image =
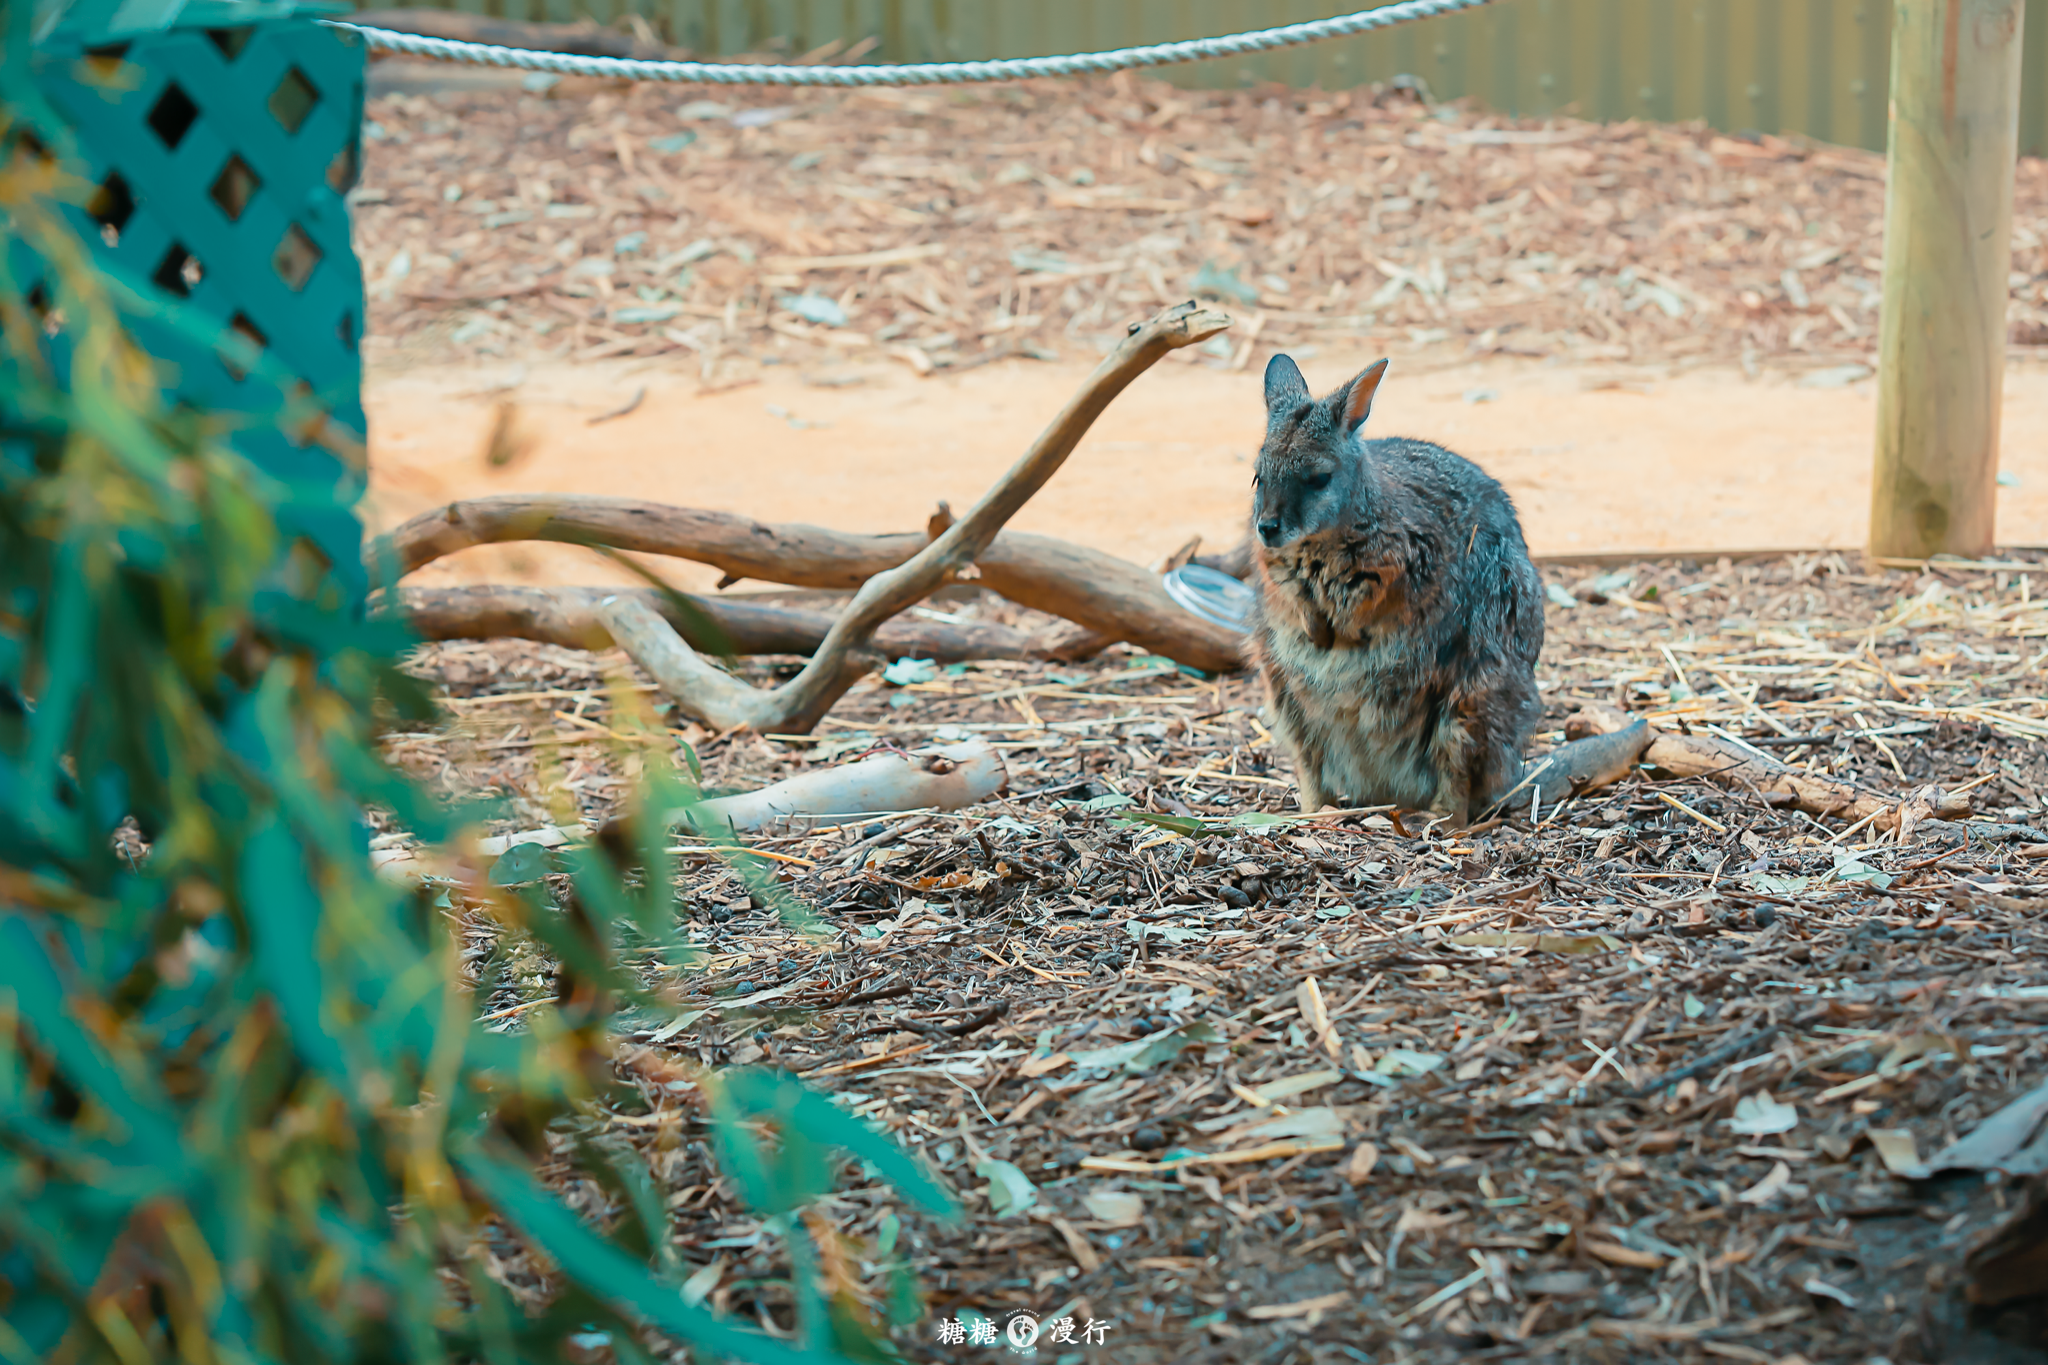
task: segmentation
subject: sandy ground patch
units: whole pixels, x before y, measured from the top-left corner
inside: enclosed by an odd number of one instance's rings
[[[452,499],[508,492],[572,492],[632,496],[870,533],[920,526],[941,498],[962,509],[1009,463],[1083,379],[1079,364],[1005,361],[959,375],[920,379],[885,360],[819,371],[769,366],[761,383],[699,397],[692,367],[662,360],[600,365],[551,364],[431,367],[374,373],[369,389],[374,518],[386,525]],[[1859,546],[1865,537],[1876,383],[1807,388],[1788,377],[1709,368],[1681,373],[1498,360],[1421,372],[1397,363],[1367,430],[1436,439],[1477,461],[1512,491],[1537,555]],[[1109,408],[1067,466],[1014,523],[1147,561],[1199,534],[1214,548],[1234,542],[1245,513],[1262,418],[1258,375],[1169,362],[1143,377]],[[2048,364],[2016,364],[2008,374],[2000,534],[2006,545],[2048,542]],[[517,546],[472,549],[423,570],[419,583],[622,581],[621,572],[575,547]],[[525,452],[501,469],[483,460],[499,403],[517,404],[514,431]],[[1326,391],[1373,357],[1327,350],[1303,358],[1313,387]],[[707,588],[715,574],[675,565],[678,584]],[[644,388],[645,397],[631,414],[590,425]]]

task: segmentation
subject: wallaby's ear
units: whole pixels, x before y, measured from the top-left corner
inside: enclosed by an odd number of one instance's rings
[[[1270,360],[1264,375],[1264,394],[1269,416],[1291,411],[1312,399],[1303,376],[1295,362],[1286,354],[1275,354]]]
[[[1341,430],[1347,435],[1357,430],[1368,417],[1375,393],[1390,363],[1389,359],[1382,359],[1362,372],[1351,381],[1335,396],[1340,418]]]

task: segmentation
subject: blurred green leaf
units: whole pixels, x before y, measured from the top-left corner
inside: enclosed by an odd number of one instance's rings
[[[786,1075],[766,1070],[741,1068],[722,1072],[708,1088],[720,1148],[748,1203],[758,1212],[771,1215],[790,1212],[817,1196],[799,1158],[811,1144],[838,1148],[862,1160],[926,1211],[949,1219],[957,1214],[952,1194],[888,1136]],[[779,1147],[779,1162],[764,1154],[760,1145],[742,1141],[742,1132],[756,1124],[772,1128]]]
[[[510,887],[530,884],[542,880],[546,875],[561,870],[558,861],[549,849],[538,843],[529,842],[514,845],[492,862],[489,878],[493,885]]]
[[[700,1308],[686,1304],[674,1286],[663,1283],[592,1230],[524,1173],[515,1158],[476,1147],[457,1157],[464,1173],[568,1275],[593,1289],[604,1301],[723,1358],[761,1365],[818,1365],[821,1356],[737,1327]]]

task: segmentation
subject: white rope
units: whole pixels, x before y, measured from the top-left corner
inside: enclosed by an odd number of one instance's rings
[[[334,21],[321,21],[358,32],[371,49],[456,61],[568,75],[711,84],[805,86],[892,86],[983,82],[1110,72],[1261,52],[1356,34],[1481,6],[1490,0],[1402,0],[1373,9],[1251,32],[1093,53],[990,61],[850,66],[808,65],[768,65],[639,60],[554,53],[435,38]]]

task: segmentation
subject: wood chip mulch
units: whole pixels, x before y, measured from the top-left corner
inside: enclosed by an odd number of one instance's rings
[[[563,83],[552,92],[382,96],[368,104],[365,178],[353,197],[358,249],[369,285],[371,356],[689,356],[712,389],[746,382],[764,364],[805,364],[832,381],[831,361],[885,354],[928,374],[1013,356],[1092,359],[1129,319],[1203,292],[1230,304],[1241,326],[1190,362],[1245,366],[1272,349],[1369,342],[1448,360],[1491,353],[1833,371],[1844,382],[1875,362],[1884,162],[1875,153],[1682,126],[1513,121],[1460,106],[1425,107],[1400,90],[1200,92],[1121,77],[931,91],[686,90]],[[2048,346],[2048,161],[2019,161],[2010,322],[2014,345]]]
[[[668,1202],[674,1246],[707,1301],[748,1321],[791,1325],[787,1256],[719,1178],[692,1075],[730,1062],[788,1069],[920,1152],[961,1192],[969,1217],[951,1228],[913,1214],[855,1170],[821,1209],[846,1254],[830,1273],[878,1297],[893,1253],[921,1276],[929,1313],[899,1338],[911,1360],[997,1359],[971,1332],[1021,1313],[1074,1328],[1042,1361],[1849,1361],[1995,1358],[1953,1288],[1964,1251],[2008,1203],[2004,1186],[1904,1181],[1886,1163],[1929,1155],[2048,1072],[2048,981],[2039,966],[2048,893],[2048,696],[2048,558],[1890,572],[1836,555],[1546,572],[1555,590],[1542,678],[1551,740],[1577,704],[1611,702],[1902,798],[1930,786],[1969,792],[1977,817],[1874,840],[1700,781],[1628,783],[1470,834],[1400,811],[1290,820],[1292,789],[1246,677],[1200,678],[1125,650],[1086,666],[975,664],[901,687],[871,680],[803,740],[677,730],[631,752],[611,735],[606,679],[623,661],[513,642],[432,645],[415,664],[448,698],[447,724],[388,736],[394,758],[444,790],[509,795],[512,829],[615,810],[635,764],[669,762],[677,737],[694,741],[710,789],[745,789],[878,747],[982,735],[1005,749],[1009,794],[958,813],[886,816],[756,843],[816,924],[787,923],[709,855],[680,884],[698,959],[654,972],[699,1019],[680,1031],[655,1019],[620,1040],[619,1073],[637,1095],[594,1116],[644,1155]],[[470,970],[494,962],[502,987],[479,1008],[518,1028],[552,992],[551,966],[477,912],[463,919]],[[497,1270],[539,1302],[547,1274],[504,1246]],[[1001,616],[1016,609],[987,599],[945,609]],[[601,1219],[604,1199],[586,1183],[575,1197]]]

